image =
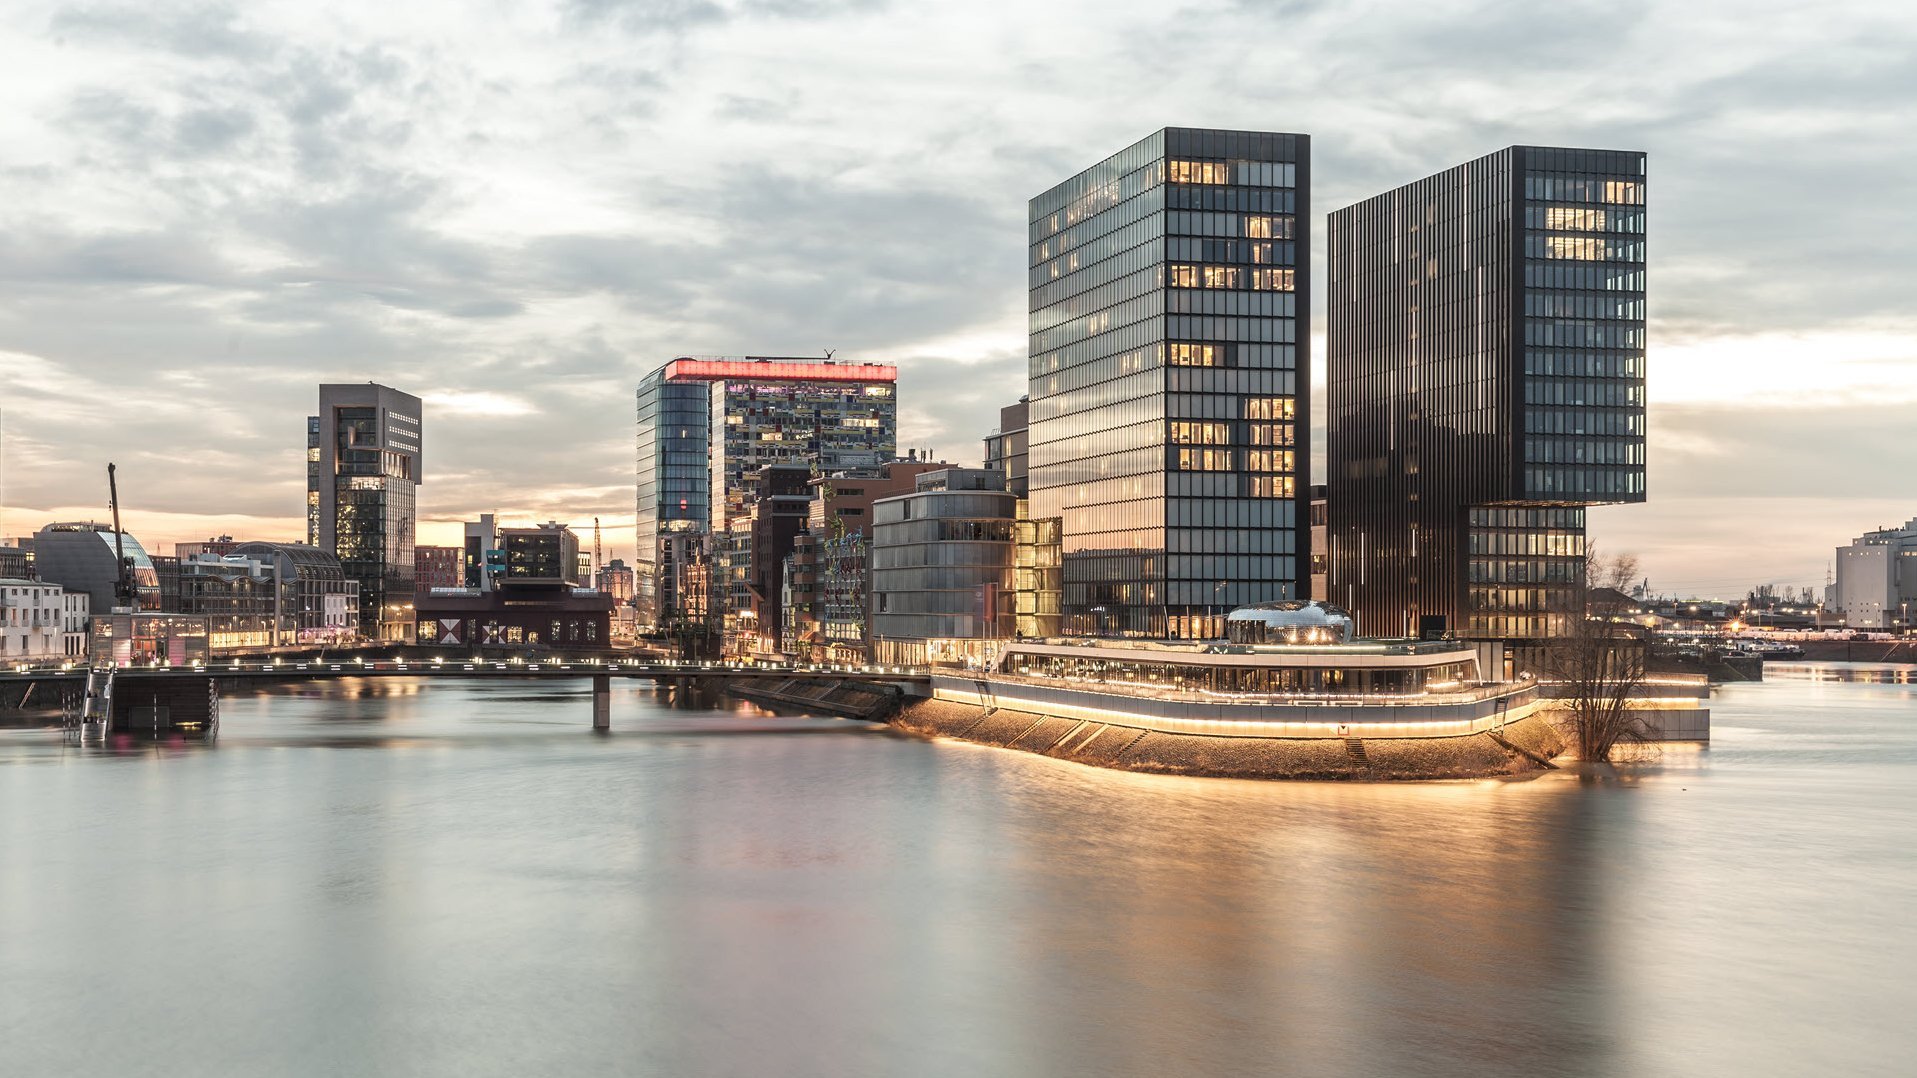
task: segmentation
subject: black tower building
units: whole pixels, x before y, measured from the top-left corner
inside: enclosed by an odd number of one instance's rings
[[[1583,607],[1584,507],[1645,499],[1645,155],[1636,152],[1516,146],[1441,172],[1331,214],[1328,233],[1329,598],[1357,614],[1359,631],[1376,636],[1451,634],[1486,640],[1527,640],[1556,635],[1565,616]]]

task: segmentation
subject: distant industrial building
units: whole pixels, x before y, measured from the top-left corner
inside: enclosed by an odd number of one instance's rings
[[[1835,581],[1827,603],[1842,612],[1845,624],[1851,628],[1909,630],[1913,608],[1917,610],[1917,517],[1901,527],[1872,530],[1835,551]]]
[[[1354,614],[1360,635],[1457,637],[1523,642],[1556,636],[1584,610],[1585,506],[1645,500],[1645,320],[1646,157],[1637,151],[1512,146],[1331,213],[1328,246],[1329,600]]]
[[[371,382],[362,384],[324,384],[319,387],[319,414],[308,418],[308,544],[336,555],[347,577],[358,582],[362,636],[377,640],[406,640],[413,634],[414,572],[418,486],[422,481],[422,403],[416,396]]]
[[[672,590],[681,571],[665,571],[667,558],[682,560],[699,547],[736,549],[743,540],[732,535],[734,523],[747,513],[752,477],[767,465],[810,462],[819,475],[873,466],[896,456],[896,367],[885,365],[784,358],[680,358],[654,371],[640,383],[637,393],[637,521],[636,596],[642,622],[660,622],[686,606]],[[708,543],[662,547],[669,535],[700,531],[712,537]]]

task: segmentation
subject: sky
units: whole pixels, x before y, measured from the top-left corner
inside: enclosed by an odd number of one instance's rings
[[[1901,2],[1366,2],[939,3],[874,0],[574,0],[9,3],[0,36],[0,374],[5,453],[0,535],[22,535],[53,519],[104,519],[106,461],[117,462],[127,526],[153,550],[213,535],[297,539],[303,531],[304,424],[321,382],[378,380],[426,399],[421,542],[450,541],[477,512],[604,525],[609,556],[632,556],[634,382],[673,355],[823,355],[900,365],[901,444],[968,464],[1003,406],[1025,391],[1025,200],[1163,125],[1293,131],[1312,135],[1317,214],[1516,142],[1639,149],[1649,152],[1650,502],[1592,511],[1591,532],[1601,549],[1637,552],[1655,591],[1731,595],[1758,584],[1822,585],[1834,545],[1917,510],[1917,5]]]

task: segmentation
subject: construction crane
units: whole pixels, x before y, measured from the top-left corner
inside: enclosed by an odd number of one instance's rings
[[[110,506],[113,522],[117,572],[114,591],[116,602],[115,613],[134,613],[137,605],[131,563],[125,554],[117,493],[116,466],[110,462],[107,467],[109,480]]]
[[[597,578],[603,567],[602,557],[603,553],[600,523],[600,519],[596,515],[594,519],[593,542],[593,567],[594,579],[592,583],[596,586]]]

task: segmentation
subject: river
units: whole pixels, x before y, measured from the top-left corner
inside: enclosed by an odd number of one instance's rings
[[[1840,667],[1806,666],[1717,693],[1710,749],[1675,747],[1601,782],[1562,771],[1531,780],[1382,785],[1262,783],[1130,775],[822,718],[773,716],[745,704],[675,708],[641,684],[615,687],[613,733],[593,735],[584,684],[356,682],[229,696],[217,743],[82,749],[43,729],[0,729],[0,1070],[11,1077],[112,1075],[1630,1075],[1910,1074],[1917,1029],[1917,685],[1829,680]]]

